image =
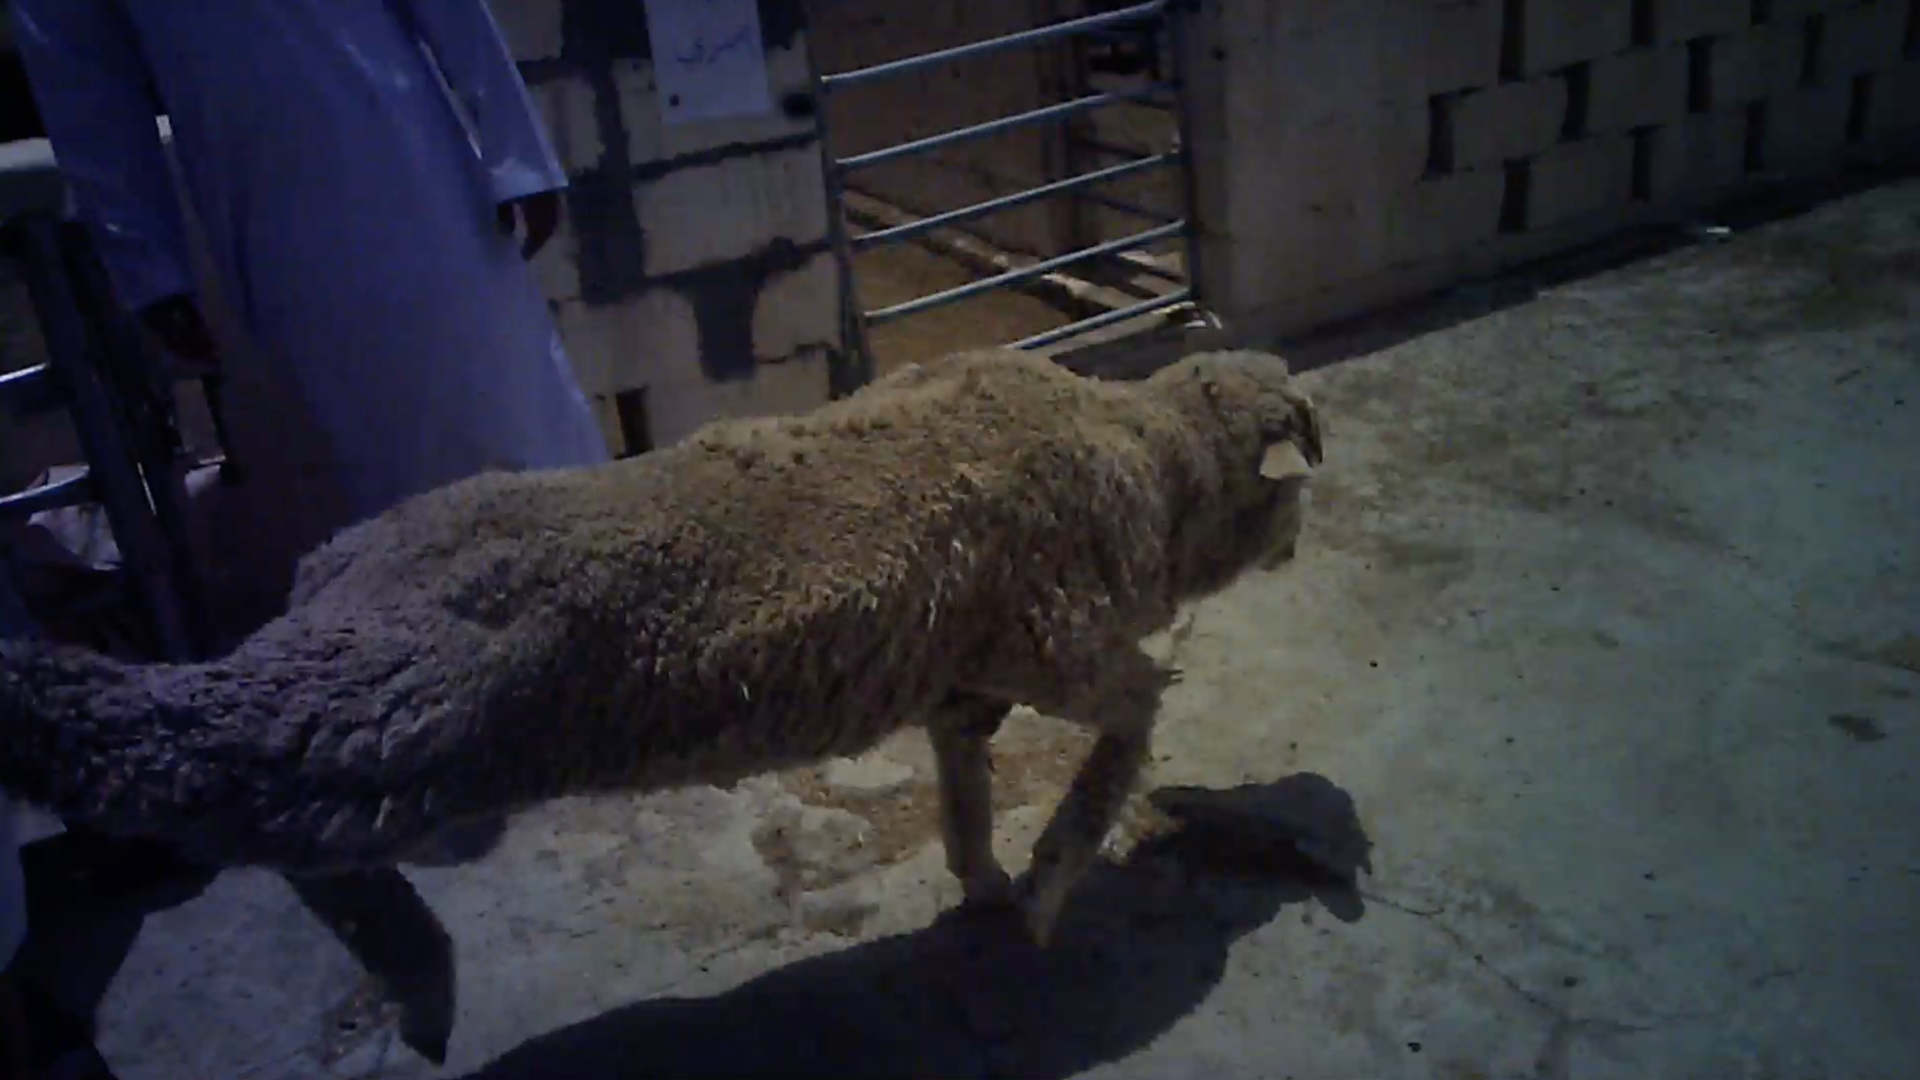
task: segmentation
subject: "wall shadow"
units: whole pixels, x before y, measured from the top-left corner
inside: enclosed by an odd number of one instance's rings
[[[1205,1001],[1224,973],[1229,947],[1291,906],[1315,900],[1341,921],[1357,921],[1365,910],[1353,882],[1370,849],[1347,794],[1321,776],[1300,774],[1279,781],[1223,791],[1165,789],[1153,798],[1183,828],[1142,845],[1123,865],[1101,865],[1075,895],[1051,949],[1034,949],[1007,913],[950,912],[923,930],[861,944],[782,967],[717,996],[639,1001],[531,1040],[471,1075],[473,1080],[567,1076],[801,1077],[1066,1077],[1141,1049]]]

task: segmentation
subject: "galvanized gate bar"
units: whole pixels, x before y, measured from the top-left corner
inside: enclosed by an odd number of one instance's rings
[[[816,74],[817,91],[823,100],[832,92],[947,63],[1077,36],[1110,37],[1123,28],[1164,25],[1171,41],[1172,60],[1168,78],[1131,88],[1089,93],[1075,99],[839,159],[825,151],[828,192],[834,204],[834,244],[839,257],[850,347],[857,351],[862,372],[872,372],[865,334],[868,328],[1025,282],[1083,262],[1119,255],[1169,239],[1185,240],[1184,287],[1025,338],[1011,347],[1034,349],[1106,326],[1195,302],[1201,296],[1195,273],[1194,191],[1179,12],[1189,0],[1151,0],[1127,7],[838,74]],[[1028,126],[1066,121],[1092,110],[1127,103],[1141,104],[1174,114],[1176,144],[1171,151],[1141,158],[1140,151],[1100,145],[1087,147],[1120,162],[1019,191],[853,237],[847,233],[841,199],[848,173]],[[875,311],[861,311],[850,267],[854,253],[894,243],[1054,196],[1086,201],[1161,224],[1136,234],[1096,244]],[[1182,166],[1185,212],[1177,219],[1093,190],[1107,182],[1168,165]],[[822,108],[820,120],[824,150],[827,109]],[[1069,134],[1074,143],[1092,142]]]
[[[1167,7],[1166,0],[1152,0],[1126,8],[1050,25],[838,74],[820,76],[819,81],[822,89],[829,92],[947,62],[985,55],[1011,48],[1027,46],[1158,15]]]
[[[1159,240],[1184,235],[1186,222],[1181,220],[1135,234],[1084,248],[960,286],[866,313],[868,326],[877,325],[927,309],[963,300],[982,293],[1041,276],[1062,268],[1095,258],[1147,246]],[[1166,306],[1174,301],[1155,299],[1155,306]]]
[[[1011,348],[1030,349],[1042,347],[1093,330],[1175,306],[1194,299],[1191,287],[1183,287],[1172,292],[1036,334],[1012,343]]]
[[[905,240],[936,229],[953,225],[1051,196],[1075,191],[1093,185],[1180,161],[1179,155],[1168,153],[1142,158],[1068,178],[855,237],[851,241],[854,250]],[[1166,214],[1151,215],[1157,220],[1165,220]]]
[[[1168,85],[1156,83],[1129,90],[1101,93],[1004,117],[838,160],[835,164],[843,173],[875,165],[898,158],[926,152],[956,143],[1039,123],[1057,122],[1082,112],[1122,102],[1134,101],[1172,90]]]

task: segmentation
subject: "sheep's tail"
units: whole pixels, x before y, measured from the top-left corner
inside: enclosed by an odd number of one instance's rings
[[[393,864],[400,849],[426,831],[422,801],[387,790],[409,780],[387,768],[379,730],[342,730],[342,723],[368,724],[365,710],[338,695],[318,695],[344,707],[302,717],[296,702],[315,698],[293,684],[313,678],[298,661],[267,679],[228,664],[132,665],[79,648],[33,640],[0,640],[0,786],[16,799],[43,805],[67,821],[123,835],[152,837],[178,845],[185,855],[210,866],[271,865],[285,869],[325,871]]]

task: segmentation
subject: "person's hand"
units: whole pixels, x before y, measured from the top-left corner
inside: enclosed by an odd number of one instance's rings
[[[560,220],[562,204],[560,193],[555,190],[536,193],[501,203],[498,208],[498,223],[504,235],[513,236],[516,232],[516,209],[525,229],[521,252],[524,259],[531,259],[542,249],[555,233]]]
[[[218,345],[200,309],[190,295],[178,294],[152,303],[138,312],[141,321],[175,357],[195,365],[209,367],[217,365],[219,358]]]

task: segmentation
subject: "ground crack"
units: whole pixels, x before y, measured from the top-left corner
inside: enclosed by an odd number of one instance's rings
[[[1557,1028],[1569,1031],[1594,1031],[1617,1035],[1644,1034],[1674,1023],[1703,1019],[1707,1014],[1684,1014],[1665,1017],[1647,1024],[1633,1024],[1602,1017],[1576,1015],[1527,987],[1486,959],[1463,934],[1440,918],[1445,912],[1445,908],[1421,909],[1372,892],[1362,891],[1362,898],[1422,921],[1436,929],[1460,951],[1519,998],[1551,1018]]]

